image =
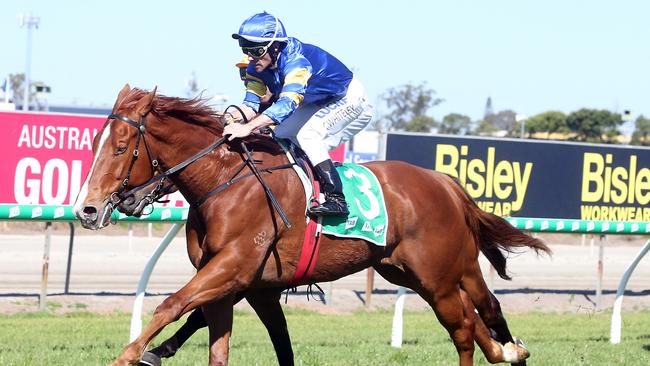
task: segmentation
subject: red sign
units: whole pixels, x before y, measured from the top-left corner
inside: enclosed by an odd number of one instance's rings
[[[333,150],[330,150],[329,153],[330,157],[335,161],[340,162],[344,162],[345,160],[345,150],[346,144],[342,144]]]
[[[95,117],[74,115],[10,112],[0,112],[0,126],[2,130],[0,137],[0,152],[1,150],[0,169],[3,178],[0,184],[0,203],[15,204],[31,204],[64,205],[73,204],[79,191],[81,183],[90,168],[92,161],[92,140],[105,121],[105,117]]]

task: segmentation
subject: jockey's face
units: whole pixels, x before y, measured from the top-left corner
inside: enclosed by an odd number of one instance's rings
[[[272,64],[273,60],[271,53],[276,54],[278,49],[278,45],[277,42],[252,42],[240,37],[239,43],[243,53],[249,57],[249,60],[253,62],[255,69],[258,73],[263,71]]]
[[[263,71],[268,67],[271,65],[272,61],[271,55],[267,52],[263,56],[258,58],[249,56],[255,67],[255,71],[259,73]]]

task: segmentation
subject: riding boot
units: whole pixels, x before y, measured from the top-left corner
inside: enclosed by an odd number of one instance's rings
[[[332,161],[328,159],[316,165],[314,169],[319,182],[325,195],[325,202],[317,206],[309,208],[309,214],[315,216],[347,216],[349,213],[343,192],[342,182],[338,173]]]

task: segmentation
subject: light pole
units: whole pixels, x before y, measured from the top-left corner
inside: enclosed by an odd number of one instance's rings
[[[28,112],[29,108],[30,75],[31,59],[31,51],[32,29],[34,28],[38,29],[38,26],[40,22],[40,17],[35,16],[30,13],[28,14],[23,14],[19,16],[19,26],[27,26],[27,41],[25,75],[25,83],[23,103],[23,110]]]
[[[525,125],[527,118],[525,115],[516,114],[515,117],[515,121],[519,123],[520,123],[520,137],[521,139],[525,138]]]

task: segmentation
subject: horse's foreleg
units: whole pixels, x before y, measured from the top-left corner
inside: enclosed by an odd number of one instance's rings
[[[281,290],[277,289],[257,289],[254,291],[249,291],[246,295],[247,300],[265,326],[273,344],[279,364],[281,366],[293,366],[294,364],[292,347],[285,317],[279,301],[281,296]]]
[[[180,347],[198,330],[208,325],[201,309],[202,308],[196,308],[190,315],[182,326],[177,331],[173,336],[163,342],[158,346],[152,349],[148,352],[159,358],[168,358],[174,356]]]
[[[225,366],[228,364],[229,344],[232,330],[233,316],[233,311],[234,295],[230,295],[218,301],[209,303],[201,306],[205,318],[208,324],[209,330],[210,345],[209,350],[209,366]]]
[[[140,335],[130,344],[125,347],[119,357],[110,366],[125,366],[137,363],[149,342],[168,324],[178,319],[184,314],[198,307],[211,301],[219,300],[238,291],[243,290],[250,282],[255,273],[256,268],[248,268],[241,263],[241,255],[230,248],[226,248],[218,255],[214,257],[180,290],[163,301],[156,309],[152,319]]]

